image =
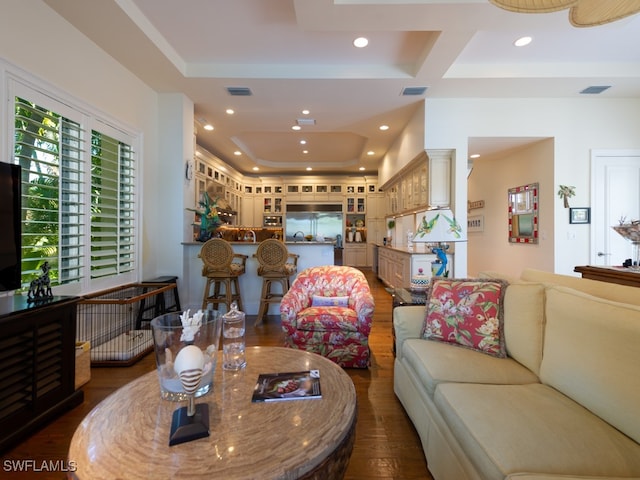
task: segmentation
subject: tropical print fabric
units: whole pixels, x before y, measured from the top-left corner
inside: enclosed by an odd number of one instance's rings
[[[368,341],[375,305],[367,280],[362,272],[352,267],[344,266],[320,266],[306,269],[296,277],[291,287],[282,300],[280,307],[282,327],[285,333],[285,346],[304,350],[319,354],[346,368],[367,368],[370,364],[370,354]],[[347,307],[331,306],[312,306],[313,296],[336,297],[346,296],[349,298]]]
[[[506,355],[503,332],[503,302],[506,283],[499,280],[449,279],[440,279],[433,282],[429,290],[426,306],[426,315],[422,335],[426,339],[445,342],[476,350],[503,359]]]

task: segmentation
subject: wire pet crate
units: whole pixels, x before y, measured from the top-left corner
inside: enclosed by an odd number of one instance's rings
[[[165,293],[177,288],[175,283],[140,283],[120,286],[83,297],[78,304],[76,341],[90,341],[91,366],[130,366],[153,350],[153,340],[149,322],[156,316],[165,313]]]

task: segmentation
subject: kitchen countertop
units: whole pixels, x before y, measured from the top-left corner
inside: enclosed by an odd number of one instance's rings
[[[392,250],[403,253],[410,254],[432,254],[431,250],[427,248],[424,244],[420,246],[416,246],[412,248],[405,246],[393,246],[386,245],[376,244],[379,248]],[[447,252],[447,254],[451,254],[453,252]]]

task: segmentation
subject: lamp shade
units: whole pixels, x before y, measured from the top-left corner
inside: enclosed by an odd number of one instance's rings
[[[413,238],[413,242],[430,243],[445,243],[465,241],[466,240],[464,232],[460,225],[455,218],[453,213],[450,209],[428,210],[418,220],[416,228],[416,232]]]

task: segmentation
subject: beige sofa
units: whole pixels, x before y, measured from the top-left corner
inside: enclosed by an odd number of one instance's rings
[[[394,369],[394,389],[420,436],[430,472],[436,480],[495,479],[539,480],[621,478],[640,478],[640,305],[640,289],[548,273],[528,269],[517,279],[510,279],[504,298],[504,334],[508,358],[502,359],[459,347],[419,338],[426,310],[423,306],[396,307],[393,312],[397,354]],[[493,273],[484,273],[488,277],[501,277]]]

